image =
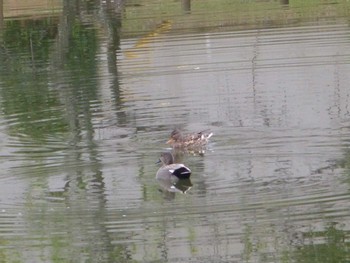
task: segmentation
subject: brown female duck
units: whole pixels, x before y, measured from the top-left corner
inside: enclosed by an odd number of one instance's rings
[[[208,130],[205,130],[197,133],[187,134],[182,134],[182,132],[178,129],[174,129],[171,134],[169,139],[166,143],[172,145],[173,148],[196,148],[205,146],[208,142],[213,133]]]

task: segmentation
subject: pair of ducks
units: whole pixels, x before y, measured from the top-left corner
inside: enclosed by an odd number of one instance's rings
[[[175,149],[196,149],[204,147],[208,142],[209,138],[214,134],[212,132],[202,131],[201,132],[183,135],[180,130],[176,129],[171,133],[170,139],[166,143],[169,144]],[[156,175],[156,179],[170,180],[187,179],[191,176],[191,170],[183,164],[178,163],[174,163],[174,159],[173,155],[169,152],[163,152],[160,157],[159,162],[162,162],[162,167],[159,168]]]

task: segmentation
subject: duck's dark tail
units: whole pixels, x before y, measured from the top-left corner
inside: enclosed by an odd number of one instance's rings
[[[174,175],[180,179],[187,179],[189,178],[191,174],[191,170],[188,168],[184,166],[182,167],[181,167],[173,171],[173,175]]]

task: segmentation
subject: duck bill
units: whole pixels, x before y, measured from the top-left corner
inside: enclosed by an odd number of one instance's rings
[[[174,139],[170,138],[166,143],[166,144],[170,144],[174,143]]]

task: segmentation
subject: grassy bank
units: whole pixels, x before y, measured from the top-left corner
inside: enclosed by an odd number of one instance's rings
[[[63,7],[62,0],[39,0],[23,1],[3,0],[3,15],[5,19],[20,18],[22,19],[30,17],[39,17],[50,16],[57,13],[61,12]]]
[[[172,21],[172,32],[181,31],[181,32],[202,31],[213,31],[234,30],[288,26],[308,22],[317,22],[335,19],[340,19],[349,20],[350,1],[342,0],[335,1],[323,0],[290,0],[288,5],[282,5],[280,0],[254,0],[191,0],[191,11],[185,11],[180,0],[136,0],[128,2],[123,18],[123,32],[124,36],[138,36],[153,29],[163,21]]]

